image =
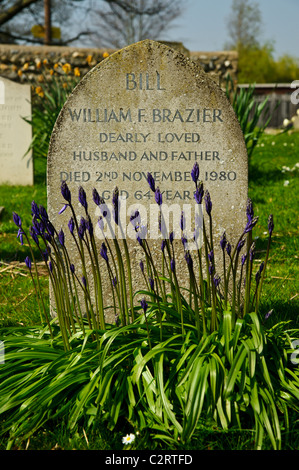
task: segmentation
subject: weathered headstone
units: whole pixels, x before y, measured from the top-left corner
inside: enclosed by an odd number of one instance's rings
[[[194,195],[195,187],[190,173],[195,162],[199,164],[200,173],[199,178],[210,193],[213,205],[214,236],[219,240],[224,230],[233,245],[244,226],[248,184],[247,153],[241,129],[234,112],[223,91],[193,62],[181,54],[162,44],[149,40],[145,40],[116,52],[98,65],[84,77],[67,101],[56,123],[52,135],[48,159],[48,210],[51,218],[58,227],[67,225],[70,213],[57,214],[64,201],[60,193],[61,182],[65,180],[76,199],[79,186],[83,186],[87,194],[90,214],[96,220],[100,214],[92,199],[93,187],[110,204],[113,190],[117,186],[125,199],[127,222],[122,226],[131,227],[127,220],[134,209],[138,209],[149,228],[149,238],[152,238],[150,214],[152,206],[156,207],[154,195],[150,190],[147,180],[147,173],[151,172],[162,193],[163,204],[180,216],[182,209],[195,206]],[[141,252],[135,240],[129,243],[136,263],[133,270],[136,274],[135,285],[138,286],[140,273],[137,268],[140,260]],[[150,240],[154,253],[160,251],[161,240]],[[178,269],[183,279],[186,272],[186,263],[177,263]],[[130,227],[125,235],[130,239],[130,231]]]
[[[0,77],[0,184],[21,185],[33,185],[33,166],[30,152],[25,155],[30,145],[32,137],[32,130],[30,125],[21,118],[31,116],[31,91],[29,85],[21,85]]]

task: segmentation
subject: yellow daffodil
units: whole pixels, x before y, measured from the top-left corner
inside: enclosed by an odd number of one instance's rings
[[[64,64],[63,64],[62,68],[65,74],[68,74],[71,70],[71,65],[68,63]]]
[[[105,58],[109,57],[109,53],[108,52],[104,52],[103,54],[103,58]]]
[[[76,66],[74,70],[74,74],[76,77],[80,77],[81,73],[79,68],[77,67]]]
[[[39,86],[37,87],[36,87],[35,91],[38,96],[43,97],[44,97],[44,93],[42,88],[43,87]]]

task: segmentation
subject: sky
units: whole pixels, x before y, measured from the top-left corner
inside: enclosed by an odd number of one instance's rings
[[[191,51],[220,51],[224,49],[224,44],[228,39],[227,24],[226,22],[231,12],[232,0],[181,0],[185,5],[183,15],[178,18],[166,37],[160,38],[166,40],[179,41],[183,42],[184,46]],[[274,56],[276,59],[284,54],[288,54],[295,57],[299,57],[299,0],[254,0],[259,6],[261,12],[263,23],[263,33],[261,37],[261,43],[271,41],[274,46]]]

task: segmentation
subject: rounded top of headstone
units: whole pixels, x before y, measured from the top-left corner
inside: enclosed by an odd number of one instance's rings
[[[233,224],[244,214],[247,198],[247,166],[248,160],[244,137],[234,111],[224,92],[203,70],[200,66],[181,53],[162,43],[147,39],[118,50],[102,61],[86,74],[70,95],[57,120],[51,138],[48,159],[48,182],[50,209],[59,195],[60,182],[65,179],[71,188],[77,189],[83,183],[90,198],[94,186],[107,201],[111,201],[113,188],[117,186],[127,196],[127,205],[154,203],[147,181],[147,173],[152,172],[156,182],[163,192],[163,202],[169,204],[194,204],[194,186],[190,175],[194,162],[198,163],[204,187],[210,191],[219,232],[223,230],[233,231]],[[53,198],[54,185],[58,196]]]

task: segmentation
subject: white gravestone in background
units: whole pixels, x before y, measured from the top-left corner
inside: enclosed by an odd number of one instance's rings
[[[23,117],[27,118],[31,116],[31,94],[30,85],[21,85],[0,77],[0,184],[19,185],[33,185],[33,167],[31,150],[27,155],[26,153],[30,145],[32,138],[32,130],[30,124],[24,121]]]

